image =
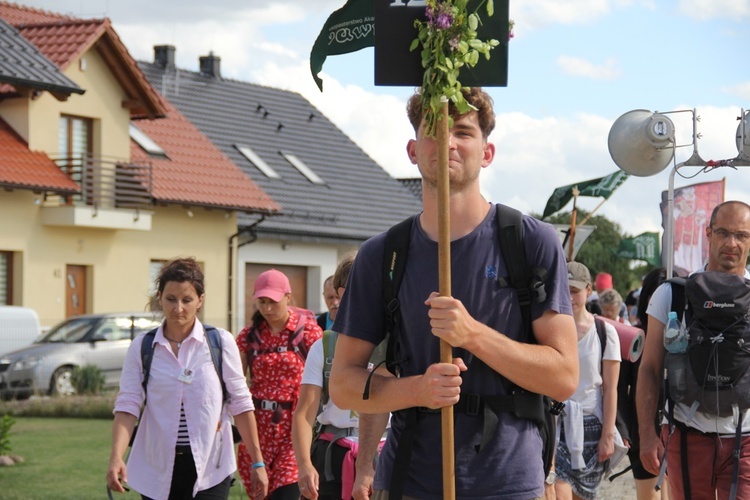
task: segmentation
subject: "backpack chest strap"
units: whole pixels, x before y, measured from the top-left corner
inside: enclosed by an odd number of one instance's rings
[[[276,347],[253,350],[253,355],[255,356],[272,353],[284,353],[289,352],[300,353],[300,350],[298,346],[278,346]]]

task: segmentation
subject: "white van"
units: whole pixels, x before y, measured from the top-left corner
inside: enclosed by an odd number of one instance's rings
[[[25,307],[13,306],[0,306],[0,356],[7,353],[29,346],[34,340],[38,338],[41,332],[38,315],[33,309]]]

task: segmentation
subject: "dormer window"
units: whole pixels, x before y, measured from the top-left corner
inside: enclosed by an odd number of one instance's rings
[[[136,142],[141,148],[151,156],[159,158],[168,158],[166,152],[153,140],[145,133],[131,123],[129,126],[129,134],[132,140]]]
[[[281,175],[279,174],[271,167],[257,154],[248,146],[238,145],[234,145],[237,150],[260,171],[267,177],[273,179],[281,179]]]
[[[292,154],[281,152],[282,156],[301,173],[312,183],[317,184],[324,185],[325,181],[321,178],[309,167],[301,160],[296,156]]]

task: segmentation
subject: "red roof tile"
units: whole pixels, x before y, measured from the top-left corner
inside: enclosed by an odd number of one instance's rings
[[[0,119],[0,185],[8,187],[15,187],[27,189],[35,189],[65,193],[79,192],[79,186],[63,173],[59,167],[42,152],[34,152],[29,149],[27,144],[4,120]]]
[[[19,32],[42,52],[46,56],[63,70],[78,56],[82,54],[92,46],[102,35],[108,22],[104,20],[71,20],[52,23],[18,25]]]
[[[154,158],[131,140],[131,158],[134,163],[151,163],[153,167],[153,197],[161,202],[193,204],[246,211],[275,212],[281,210],[280,206],[248,177],[183,115],[171,104],[167,103],[167,117],[155,120],[138,120],[133,123],[166,152],[168,159]]]
[[[76,19],[70,16],[55,13],[0,0],[0,18],[4,19],[9,23],[17,27],[22,24],[37,23],[44,23],[65,20]]]
[[[0,1],[0,17],[16,27],[22,35],[39,49],[42,53],[63,70],[78,57],[93,47],[96,47],[127,94],[132,118],[146,117],[153,118],[164,115],[163,103],[159,95],[150,85],[135,61],[112,27],[109,19],[80,19]],[[12,87],[2,86],[0,93],[11,93],[15,91]]]

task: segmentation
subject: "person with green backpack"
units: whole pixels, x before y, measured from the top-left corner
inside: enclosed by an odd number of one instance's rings
[[[298,468],[298,483],[301,495],[304,499],[338,500],[350,498],[354,476],[354,463],[358,449],[358,416],[356,412],[340,409],[330,400],[329,391],[330,374],[338,333],[327,329],[321,338],[311,346],[305,365],[298,403],[294,413],[292,425],[293,442]],[[332,283],[339,299],[343,296],[345,287],[356,253],[352,252],[342,257],[333,276]]]

